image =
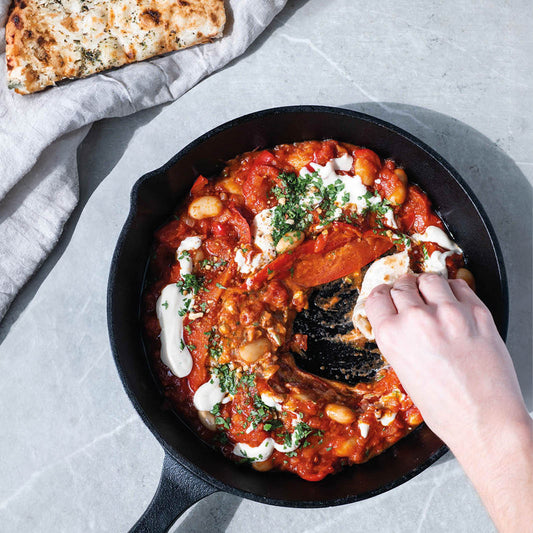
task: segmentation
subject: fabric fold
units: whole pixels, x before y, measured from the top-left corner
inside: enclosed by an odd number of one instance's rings
[[[0,305],[0,321],[16,294],[55,246],[65,223],[77,203],[78,191],[78,176],[76,162],[76,150],[93,122],[106,118],[123,116],[176,99],[204,78],[243,53],[285,5],[286,0],[227,0],[226,7],[228,20],[223,38],[216,41],[78,80],[65,82],[56,87],[30,95],[19,95],[7,89],[5,57],[4,30],[0,31]],[[0,0],[0,21],[4,22],[11,0]]]

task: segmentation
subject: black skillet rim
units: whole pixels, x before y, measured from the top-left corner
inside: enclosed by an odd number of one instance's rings
[[[329,106],[306,105],[269,108],[240,116],[214,128],[192,141],[166,163],[157,169],[147,173],[140,177],[133,186],[130,195],[130,210],[120,233],[111,262],[107,293],[107,307],[108,329],[113,356],[121,382],[131,402],[144,423],[161,445],[167,454],[197,477],[220,490],[261,503],[280,506],[303,508],[318,508],[346,504],[376,496],[400,485],[413,478],[439,459],[448,451],[448,447],[444,444],[424,462],[406,474],[379,488],[357,495],[334,499],[317,501],[290,501],[263,496],[227,485],[205,472],[195,464],[185,458],[163,439],[139,403],[135,394],[130,388],[119,361],[114,335],[112,313],[113,292],[118,260],[125,240],[136,214],[137,206],[138,192],[143,183],[149,180],[154,176],[165,172],[187,153],[211,137],[237,125],[269,115],[292,113],[327,113],[355,118],[381,126],[406,139],[423,151],[445,169],[460,186],[471,201],[486,227],[495,254],[502,291],[502,302],[503,306],[500,332],[505,341],[508,328],[509,309],[507,277],[502,253],[492,225],[481,204],[469,186],[452,166],[441,156],[421,140],[404,130],[386,121],[361,112]]]

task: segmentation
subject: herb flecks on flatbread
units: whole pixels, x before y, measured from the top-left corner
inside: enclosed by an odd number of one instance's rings
[[[6,27],[6,55],[9,87],[22,95],[39,91],[65,78],[80,78],[111,68],[142,60],[183,48],[210,41],[221,36],[226,19],[223,0],[14,0]]]

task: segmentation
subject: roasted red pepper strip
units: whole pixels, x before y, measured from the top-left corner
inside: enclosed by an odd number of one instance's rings
[[[349,224],[341,222],[334,222],[331,227],[327,228],[317,239],[317,241],[325,234],[325,245],[317,247],[315,247],[315,252],[328,252],[343,245],[357,237],[361,237],[362,235],[361,231],[357,228]]]
[[[216,236],[230,236],[231,232],[227,228],[227,224],[232,227],[238,238],[239,243],[243,244],[247,244],[251,243],[252,239],[250,227],[246,219],[237,207],[233,205],[229,205],[228,209],[223,212],[216,221],[212,223],[213,229],[212,233]]]
[[[300,256],[295,262],[291,277],[296,283],[304,287],[312,287],[328,283],[335,280],[361,270],[365,266],[379,257],[393,246],[389,240],[378,234],[364,238],[357,237],[347,243],[325,253]]]
[[[232,214],[231,222],[234,226],[239,236],[240,242],[248,244],[252,242],[252,239],[250,227],[246,219],[236,207],[230,205],[229,209]]]
[[[290,272],[295,281],[303,286],[310,287],[329,282],[352,273],[358,270],[381,255],[392,247],[392,243],[385,237],[368,232],[363,235],[358,229],[346,223],[336,222],[329,228],[319,235],[317,239],[306,241],[292,252],[283,254],[257,272],[254,276],[246,280],[244,287],[250,289],[258,287],[268,279],[285,278]],[[337,251],[340,256],[335,260],[331,259]],[[311,277],[318,281],[311,284]],[[308,269],[310,274],[304,274]],[[328,281],[319,281],[328,278]]]
[[[195,346],[195,355],[193,359],[193,368],[187,378],[189,387],[193,393],[208,379],[207,362],[209,360],[208,347],[206,343],[206,336],[205,332],[210,330],[214,324],[213,319],[214,313],[211,313],[191,322],[187,316],[185,325],[190,327],[184,329],[183,337],[186,344]],[[223,292],[229,285],[231,280],[235,275],[235,264],[232,260],[228,266],[220,275],[213,279],[205,286],[206,291],[200,291],[196,297],[196,305],[205,300],[220,301]]]
[[[431,208],[431,203],[426,195],[415,185],[409,185],[407,198],[399,210],[396,218],[401,230],[406,233],[414,232],[423,233],[428,226],[434,225],[442,228],[443,226],[441,221],[433,212]]]
[[[275,161],[275,157],[271,152],[267,150],[263,150],[263,151],[257,153],[257,154],[254,159],[254,164],[259,165],[270,165]]]
[[[197,179],[195,181],[190,191],[191,195],[195,195],[197,193],[207,185],[208,181],[204,176],[200,175],[199,175]]]
[[[337,150],[336,143],[332,141],[325,141],[320,144],[318,150],[315,151],[313,155],[313,161],[321,165],[325,165],[327,161],[331,160],[332,158],[336,157]]]
[[[258,212],[268,207],[268,197],[273,186],[279,182],[278,178],[280,171],[275,165],[275,156],[266,149],[256,155],[252,162],[245,181],[242,187],[245,203],[248,209],[254,212]]]
[[[248,278],[244,283],[243,288],[248,289],[253,289],[259,287],[268,279],[272,279],[276,277],[281,277],[289,272],[295,258],[293,254],[286,253],[279,256],[260,270],[252,277]],[[307,241],[309,242],[314,244],[314,241]],[[304,243],[303,246],[308,243]]]

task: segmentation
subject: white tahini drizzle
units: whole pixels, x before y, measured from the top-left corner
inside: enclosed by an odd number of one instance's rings
[[[243,443],[238,443],[234,446],[233,450],[233,454],[242,457],[249,459],[253,462],[264,461],[268,459],[272,454],[274,450],[273,440],[270,438],[265,438],[259,446],[253,447],[247,444]]]
[[[273,208],[269,208],[258,213],[254,218],[251,227],[254,243],[262,252],[254,254],[252,250],[245,252],[241,249],[237,250],[235,258],[239,271],[245,274],[251,273],[272,261],[276,255],[276,249],[272,237],[272,233],[273,229],[272,224]]]
[[[393,422],[396,417],[397,413],[393,412],[395,413],[387,413],[383,415],[380,419],[380,423],[384,426],[388,426],[389,425]]]
[[[197,250],[201,246],[202,242],[201,238],[196,236],[191,237],[186,237],[180,244],[176,252],[176,257],[180,265],[180,276],[183,277],[187,274],[192,274],[193,263],[191,258],[189,254],[183,254],[184,251],[188,252],[189,251]]]
[[[354,159],[349,155],[345,154],[338,158],[335,158],[329,161],[323,166],[316,163],[311,163],[306,167],[302,168],[300,172],[300,176],[304,176],[310,174],[310,167],[314,172],[318,172],[318,176],[325,187],[337,184],[342,182],[343,188],[337,192],[337,196],[335,202],[337,206],[355,205],[357,211],[360,215],[370,204],[382,203],[382,199],[378,196],[367,199],[366,195],[368,191],[367,187],[362,183],[361,178],[357,175],[353,176],[344,174],[340,174],[336,171],[351,171]],[[311,208],[315,207],[322,201],[322,197],[318,193],[310,191],[302,201],[303,203]],[[389,207],[385,210],[384,221],[389,227],[396,229],[397,225],[394,216],[393,210]],[[339,207],[335,213],[334,218],[340,217],[342,212]]]
[[[168,284],[162,291],[156,303],[156,311],[161,329],[160,339],[161,343],[161,360],[171,371],[176,376],[181,378],[187,376],[192,369],[192,357],[183,340],[183,318],[179,316],[179,312],[184,306],[185,297],[181,293],[180,289],[174,284]]]
[[[366,439],[368,435],[369,431],[369,427],[370,427],[368,423],[360,422],[359,421],[358,426],[362,437]]]
[[[156,303],[156,312],[161,329],[160,339],[161,343],[161,360],[178,378],[186,377],[192,371],[192,357],[183,339],[183,317],[179,315],[184,309],[188,311],[193,308],[194,300],[193,294],[183,295],[179,287],[174,283],[164,287]],[[181,242],[176,254],[180,267],[180,274],[182,278],[187,274],[191,274],[193,265],[189,254],[183,254],[184,251],[198,250],[202,242],[199,237],[188,237]]]
[[[276,398],[265,392],[261,393],[261,399],[263,403],[269,407],[274,408],[279,412],[281,412],[282,408],[282,403]]]
[[[433,242],[446,249],[447,252],[434,251],[428,258],[424,260],[423,269],[426,272],[436,273],[447,278],[448,272],[446,265],[446,258],[457,253],[462,253],[461,248],[454,242],[450,238],[443,230],[435,226],[429,226],[423,234],[414,234],[410,237],[416,242]]]
[[[267,438],[257,447],[253,448],[248,445],[242,443],[238,443],[234,446],[233,453],[238,456],[245,457],[253,461],[264,461],[276,450],[283,453],[288,453],[294,451],[300,446],[301,439],[293,432],[291,435],[291,441],[289,445],[277,443],[273,438]],[[264,403],[281,411],[281,404],[273,399],[270,395],[264,393],[260,395]],[[293,427],[297,426],[302,420],[303,416],[300,414],[294,413],[296,416],[292,423]]]
[[[342,190],[337,193],[336,205],[354,204],[359,212],[367,207],[367,202],[364,196],[368,190],[361,180],[359,176],[351,176],[337,173],[337,171],[348,171],[352,169],[353,159],[349,154],[345,154],[339,158],[335,158],[329,161],[323,166],[316,163],[311,163],[306,167],[302,168],[300,173],[301,178],[315,171],[325,187],[341,182],[344,186]],[[306,207],[313,208],[319,205],[323,198],[320,195],[318,191],[309,191],[301,201]],[[348,200],[345,202],[341,201],[344,196]]]
[[[440,275],[446,278],[448,277],[448,272],[446,264],[446,258],[455,253],[454,251],[442,252],[436,250],[431,254],[429,258],[424,260],[423,267],[424,272],[435,273]]]
[[[200,411],[210,411],[220,402],[224,399],[225,393],[223,393],[220,387],[219,379],[215,376],[211,376],[210,380],[199,387],[195,393],[193,399],[193,403],[196,409]]]
[[[430,226],[426,228],[425,233],[421,234],[416,233],[410,236],[416,242],[433,242],[446,249],[457,253],[461,253],[462,251],[456,243],[452,241],[449,237],[441,228],[434,226]]]

